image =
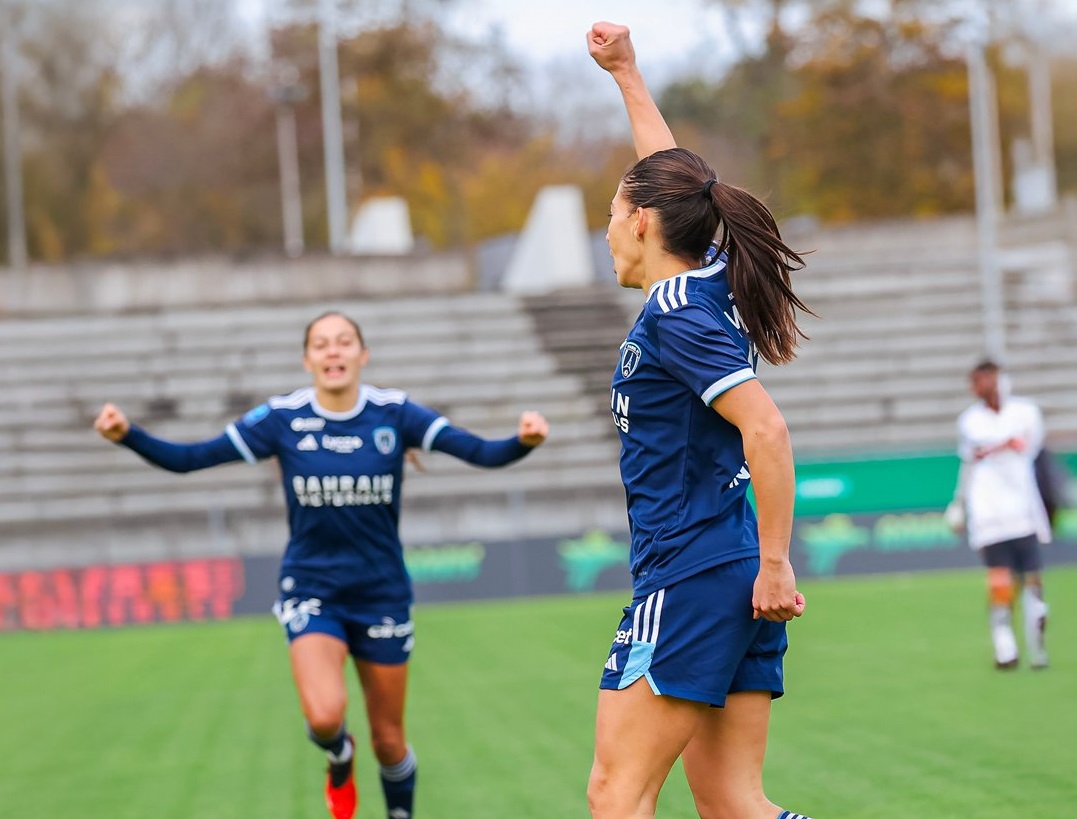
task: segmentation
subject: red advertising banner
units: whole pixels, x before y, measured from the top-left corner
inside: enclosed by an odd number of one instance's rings
[[[244,564],[241,558],[213,558],[207,559],[115,565],[98,565],[79,568],[0,573],[0,631],[74,629],[146,623],[231,618],[237,601],[244,595]]]

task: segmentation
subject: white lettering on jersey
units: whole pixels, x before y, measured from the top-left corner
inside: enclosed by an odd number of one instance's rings
[[[305,629],[309,622],[311,616],[317,616],[321,614],[322,601],[316,597],[301,601],[297,598],[291,598],[283,602],[277,601],[272,608],[281,625],[286,627],[293,633],[297,633]]]
[[[730,483],[729,483],[727,488],[733,488],[738,486],[743,481],[750,480],[750,471],[749,473],[747,462],[745,462],[740,469],[738,473]]]
[[[723,312],[728,321],[737,329],[744,333],[744,325],[743,320],[736,305],[734,304],[731,309],[733,314],[727,311]]]
[[[322,448],[341,454],[349,454],[362,447],[363,444],[362,439],[357,436],[341,436],[323,435],[321,441]]]
[[[611,410],[613,414],[615,425],[624,433],[628,433],[630,424],[629,421],[629,409],[630,397],[617,391],[616,389],[611,389]]]
[[[381,623],[373,625],[368,628],[367,635],[373,639],[379,639],[402,638],[410,636],[414,630],[413,622],[409,620],[407,622],[398,624],[393,618],[387,617],[383,617]]]
[[[326,421],[324,418],[316,417],[305,417],[307,418],[295,417],[290,423],[290,428],[296,432],[318,432],[324,429]]]
[[[303,437],[296,445],[297,450],[302,451],[315,451],[319,449],[317,441],[313,435],[309,433]]]
[[[726,318],[742,335],[747,336],[747,329],[743,319],[735,303],[731,308],[732,314],[728,311],[723,311]],[[755,369],[758,356],[757,348],[755,342],[749,341],[747,354],[754,370]],[[729,299],[733,298],[731,293]]]
[[[332,476],[293,476],[292,487],[299,505],[313,508],[375,505],[382,504],[387,505],[393,503],[394,476],[390,474],[370,476],[366,475],[352,476],[348,475]]]

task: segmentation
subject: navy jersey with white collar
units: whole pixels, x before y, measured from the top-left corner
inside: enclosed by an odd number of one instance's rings
[[[273,397],[227,428],[227,435],[247,462],[275,456],[280,466],[291,534],[280,568],[282,586],[296,586],[328,603],[342,604],[358,609],[411,604],[412,594],[398,534],[401,485],[405,452],[409,447],[429,450],[434,438],[449,422],[433,410],[411,402],[403,392],[362,385],[358,402],[350,412],[331,412],[317,405],[313,388],[307,387],[289,395]]]
[[[747,338],[726,278],[724,255],[706,267],[657,282],[649,292],[644,307],[621,347],[620,361],[612,380],[611,409],[621,440],[620,470],[626,492],[631,534],[631,567],[635,595],[648,594],[715,565],[758,554],[757,520],[747,498],[749,478],[740,431],[712,409],[710,403],[723,392],[756,377],[757,354]]]
[[[281,592],[300,590],[324,603],[347,608],[358,614],[377,614],[387,607],[397,611],[410,605],[413,595],[397,532],[405,451],[410,448],[441,451],[478,467],[503,467],[524,457],[533,450],[515,435],[502,439],[485,439],[453,425],[435,411],[410,401],[402,391],[360,385],[356,405],[346,412],[332,412],[319,405],[312,387],[274,398],[250,411],[218,436],[201,442],[179,443],[158,438],[132,423],[119,443],[154,465],[181,474],[243,459],[251,463],[271,456],[279,460],[291,534],[281,566]]]

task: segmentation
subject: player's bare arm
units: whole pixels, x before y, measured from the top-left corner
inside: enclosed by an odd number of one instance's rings
[[[729,390],[716,398],[711,407],[740,430],[756,497],[760,551],[760,567],[753,594],[754,616],[773,621],[785,621],[804,614],[805,599],[796,589],[796,581],[789,557],[795,487],[793,458],[787,427],[778,409],[758,381],[753,379]]]
[[[587,36],[589,52],[598,65],[611,74],[620,89],[629,118],[637,157],[642,158],[658,151],[676,147],[676,141],[650,93],[638,68],[629,30],[626,26],[603,21],[595,23]]]

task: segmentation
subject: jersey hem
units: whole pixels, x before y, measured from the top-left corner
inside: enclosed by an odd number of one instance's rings
[[[633,598],[641,597],[671,586],[683,580],[713,568],[746,558],[759,557],[758,547],[748,547],[723,555],[719,558],[693,565],[663,578],[657,582],[652,581],[638,586],[633,585]]]

